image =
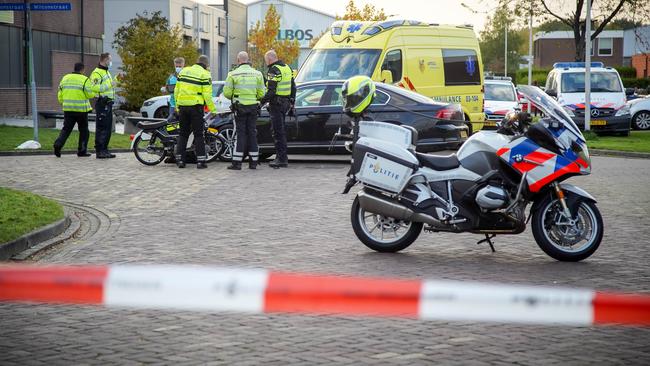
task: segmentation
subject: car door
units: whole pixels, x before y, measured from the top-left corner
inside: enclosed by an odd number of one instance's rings
[[[336,96],[333,84],[316,84],[303,86],[297,89],[295,106],[297,115],[297,136],[295,144],[307,147],[326,148],[329,144],[333,136],[331,130],[333,126],[337,126],[340,122],[340,114],[341,106],[337,99],[341,98]]]

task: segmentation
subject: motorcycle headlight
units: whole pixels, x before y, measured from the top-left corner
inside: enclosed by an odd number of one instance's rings
[[[575,115],[574,111],[570,108],[565,106],[564,109],[568,114],[571,117],[575,117]]]
[[[626,104],[616,112],[615,116],[620,116],[629,115],[630,113],[630,106]]]

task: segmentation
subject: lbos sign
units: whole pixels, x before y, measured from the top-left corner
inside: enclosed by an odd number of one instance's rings
[[[294,29],[281,29],[278,31],[277,40],[296,40],[300,41],[307,40],[313,40],[312,29],[308,29],[304,30],[300,29],[292,30]]]

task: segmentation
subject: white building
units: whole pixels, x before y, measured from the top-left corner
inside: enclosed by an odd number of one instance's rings
[[[138,14],[143,15],[146,11],[149,15],[159,10],[162,16],[168,18],[171,25],[178,24],[183,31],[186,39],[194,41],[202,54],[208,55],[210,59],[212,76],[214,80],[218,80],[228,66],[226,47],[226,15],[225,11],[214,6],[210,6],[198,3],[191,0],[104,0],[104,52],[111,52],[115,71],[122,67],[122,61],[112,45],[116,30]],[[188,60],[190,64],[195,60]]]
[[[623,50],[624,64],[629,67],[632,57],[638,54],[650,53],[650,26],[642,26],[631,29],[624,30],[624,43]]]
[[[329,27],[335,20],[335,16],[321,11],[310,8],[292,1],[284,0],[258,0],[248,4],[248,29],[250,30],[258,21],[263,22],[266,13],[270,6],[273,5],[281,18],[280,23],[279,39],[298,39],[300,46],[300,52],[298,60],[291,65],[294,69],[302,64],[308,55],[311,49],[309,45],[312,39],[318,36],[329,28]]]

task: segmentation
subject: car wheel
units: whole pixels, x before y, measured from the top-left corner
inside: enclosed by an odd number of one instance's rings
[[[224,143],[223,152],[219,156],[220,161],[228,162],[232,161],[232,158],[235,147],[236,141],[236,132],[232,124],[228,124],[223,126],[219,129],[219,134],[223,139]]]
[[[640,111],[635,114],[632,120],[632,124],[635,129],[644,130],[646,130],[650,129],[650,111]]]
[[[165,119],[168,118],[169,114],[169,107],[167,106],[162,106],[155,110],[153,118],[163,118]]]

